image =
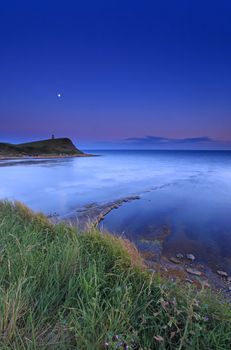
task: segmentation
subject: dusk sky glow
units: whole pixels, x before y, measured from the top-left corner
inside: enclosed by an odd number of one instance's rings
[[[80,147],[89,148],[140,148],[182,148],[231,149],[231,2],[227,0],[213,1],[183,0],[169,1],[130,1],[123,0],[47,1],[3,0],[0,6],[0,64],[0,141],[17,143],[23,141],[50,137],[53,133],[58,137],[71,137]]]

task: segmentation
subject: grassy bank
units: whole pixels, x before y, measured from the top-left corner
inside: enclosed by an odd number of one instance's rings
[[[51,139],[31,142],[20,144],[14,144],[4,143],[0,142],[0,158],[25,157],[29,156],[32,157],[49,157],[54,156],[58,157],[71,156],[82,156],[85,154],[74,146],[71,140],[67,138],[59,138],[55,139]]]
[[[36,215],[21,204],[0,203],[0,349],[125,349],[172,349],[230,349],[231,319],[230,306],[220,302],[217,296],[209,296],[203,291],[197,292],[190,287],[182,287],[179,283],[169,282],[147,272],[138,253],[130,243],[96,231],[76,235],[75,230],[65,225],[51,225],[43,215]]]

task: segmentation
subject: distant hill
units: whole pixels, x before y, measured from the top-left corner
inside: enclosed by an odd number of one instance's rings
[[[0,157],[13,157],[34,156],[71,156],[78,155],[80,156],[85,154],[75,147],[75,146],[69,138],[58,138],[56,139],[51,139],[38,141],[19,144],[0,143]]]

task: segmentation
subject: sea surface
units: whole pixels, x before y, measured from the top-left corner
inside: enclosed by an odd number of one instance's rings
[[[142,242],[147,248],[158,233],[168,230],[168,234],[163,245],[163,253],[168,255],[178,253],[194,253],[198,260],[231,272],[231,152],[227,151],[97,151],[90,151],[100,156],[96,157],[35,160],[8,160],[0,161],[0,199],[18,200],[23,202],[34,210],[43,212],[48,215],[56,213],[63,215],[92,203],[103,203],[134,195],[139,195],[140,199],[125,203],[116,210],[111,211],[106,217],[101,226],[115,233],[129,238],[136,243]]]

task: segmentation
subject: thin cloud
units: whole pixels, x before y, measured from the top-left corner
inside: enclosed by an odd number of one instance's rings
[[[88,149],[113,149],[136,150],[231,150],[231,142],[218,140],[208,137],[208,136],[188,138],[178,138],[176,139],[149,135],[144,137],[132,137],[121,140],[117,140],[105,141],[104,140],[92,142],[92,144],[83,145],[82,148],[87,150]]]
[[[141,138],[134,137],[136,138],[129,138],[125,139],[125,142],[132,143],[140,144],[144,145],[148,144],[152,145],[160,144],[158,145],[169,144],[186,144],[191,143],[195,144],[200,143],[198,144],[205,143],[216,143],[217,141],[213,139],[206,136],[204,137],[185,138],[179,139],[167,138],[163,137],[151,136],[146,136]]]

